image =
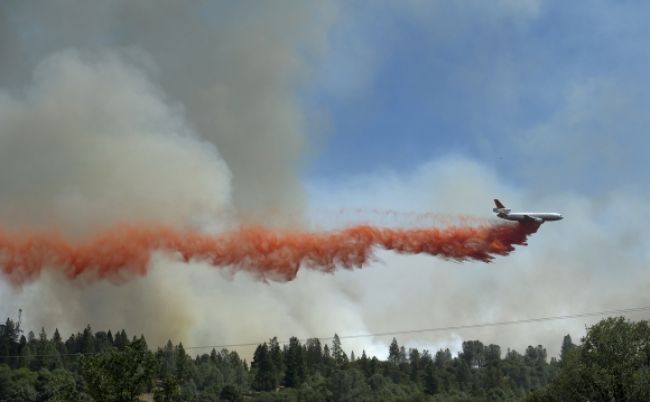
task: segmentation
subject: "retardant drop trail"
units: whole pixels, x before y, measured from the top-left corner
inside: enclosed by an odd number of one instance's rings
[[[257,227],[246,227],[217,235],[163,227],[123,226],[104,231],[84,241],[71,242],[58,235],[48,234],[13,234],[0,232],[0,270],[11,284],[18,286],[37,278],[43,269],[59,270],[70,279],[82,277],[87,281],[104,279],[119,283],[137,275],[146,275],[152,252],[157,250],[164,251],[183,261],[204,261],[214,266],[247,271],[264,280],[288,281],[294,279],[300,267],[332,273],[338,267],[349,269],[363,267],[372,257],[374,247],[378,247],[404,254],[427,254],[457,261],[475,260],[488,262],[498,255],[506,255],[514,250],[514,245],[526,245],[527,237],[537,231],[539,224],[518,224],[504,223],[472,226],[414,229],[396,229],[359,225],[337,231],[321,232],[280,231]]]

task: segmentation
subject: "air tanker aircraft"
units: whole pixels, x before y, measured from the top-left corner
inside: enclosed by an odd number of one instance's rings
[[[528,222],[543,223],[546,221],[554,221],[563,219],[562,214],[551,212],[511,212],[511,209],[505,207],[498,199],[494,199],[496,207],[493,210],[497,217],[507,220],[523,222]]]

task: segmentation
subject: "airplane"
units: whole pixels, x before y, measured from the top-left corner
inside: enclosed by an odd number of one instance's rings
[[[555,221],[563,219],[562,214],[551,212],[511,212],[511,209],[505,207],[498,199],[493,199],[497,208],[493,208],[493,212],[496,213],[496,216],[502,219],[521,222],[533,222],[541,224],[547,221]]]

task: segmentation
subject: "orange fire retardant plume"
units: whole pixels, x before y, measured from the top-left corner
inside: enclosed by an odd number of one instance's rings
[[[540,224],[501,223],[475,226],[454,226],[442,228],[398,229],[359,225],[336,231],[312,232],[274,230],[261,227],[243,227],[234,231],[217,234],[209,234],[188,230],[178,230],[166,227],[128,226],[115,227],[78,242],[71,242],[58,235],[44,233],[22,234],[0,232],[0,271],[12,285],[19,286],[35,279],[43,269],[59,270],[69,279],[82,278],[87,281],[106,279],[118,283],[147,272],[152,252],[157,250],[169,253],[172,257],[184,261],[203,261],[217,267],[248,271],[263,280],[289,281],[295,278],[300,267],[332,273],[338,267],[349,269],[363,267],[372,257],[374,248],[378,247],[404,254],[427,254],[457,261],[475,260],[488,262],[498,255],[506,255],[514,250],[514,245],[525,245],[527,237],[537,231]]]

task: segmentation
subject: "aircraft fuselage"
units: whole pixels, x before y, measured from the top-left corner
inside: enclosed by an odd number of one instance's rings
[[[514,213],[497,213],[497,217],[507,220],[516,221],[532,221],[541,220],[542,222],[547,221],[555,221],[563,219],[562,215],[558,213],[542,212],[518,212]]]
[[[547,221],[556,221],[564,218],[561,214],[553,212],[513,212],[508,208],[507,208],[497,199],[494,200],[496,208],[493,208],[493,211],[499,218],[512,221],[525,222],[534,222],[540,224]]]

